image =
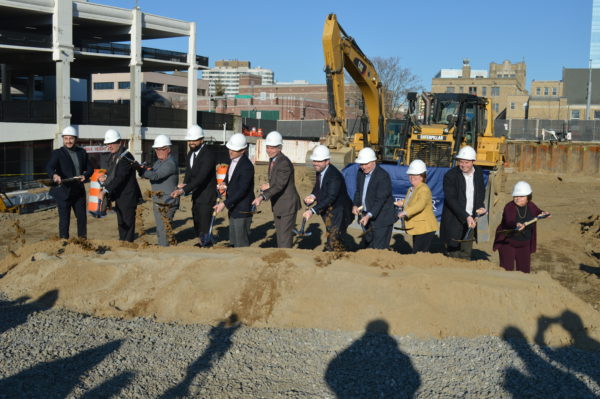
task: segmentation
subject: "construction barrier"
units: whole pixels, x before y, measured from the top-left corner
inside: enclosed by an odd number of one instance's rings
[[[219,185],[223,183],[227,174],[228,169],[229,165],[224,163],[221,163],[216,165],[216,177],[217,185]],[[221,195],[224,194],[225,190],[220,190],[221,189],[218,190]]]
[[[506,166],[512,168],[517,171],[535,171],[559,173],[565,173],[596,176],[600,175],[600,145],[572,143],[557,143],[553,144],[545,143],[519,142],[507,142],[506,159]]]
[[[99,195],[102,188],[98,179],[101,176],[106,174],[106,169],[95,169],[90,179],[90,184],[88,200],[88,211],[95,213],[97,213],[101,211],[99,207]]]

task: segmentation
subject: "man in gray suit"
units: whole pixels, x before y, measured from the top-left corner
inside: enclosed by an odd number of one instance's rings
[[[271,131],[265,139],[266,151],[269,156],[269,171],[268,176],[269,182],[260,186],[261,194],[251,203],[257,207],[264,200],[271,200],[274,222],[276,230],[277,244],[279,248],[292,248],[292,231],[294,227],[297,212],[300,208],[300,198],[295,186],[294,169],[292,162],[281,152],[283,143],[282,137],[280,133],[276,131]]]
[[[178,180],[178,168],[174,159],[170,156],[172,144],[169,137],[165,135],[159,135],[154,139],[153,147],[158,158],[151,168],[143,168],[139,170],[139,176],[150,180],[152,190],[153,210],[156,223],[156,230],[158,238],[158,245],[163,246],[169,246],[169,241],[167,234],[167,230],[171,231],[171,223],[175,213],[179,206],[179,197],[173,198],[169,195],[177,188]]]

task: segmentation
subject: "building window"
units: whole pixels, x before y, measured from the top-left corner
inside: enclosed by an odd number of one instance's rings
[[[459,88],[459,92],[462,93],[464,92],[464,87],[460,86]]]
[[[549,95],[549,91],[548,87],[544,87],[544,95],[547,96]]]
[[[537,96],[541,95],[541,89],[542,88],[538,87],[536,89],[536,95],[539,95]]]
[[[114,82],[95,82],[94,85],[94,90],[109,90],[114,89]]]
[[[578,110],[572,110],[571,113],[571,119],[580,119],[580,111]]]
[[[596,110],[594,112],[594,119],[596,120],[600,119],[600,111]]]
[[[118,88],[121,89],[130,89],[130,82],[118,82]]]
[[[454,93],[455,91],[455,87],[451,86],[447,86],[449,87],[446,87],[446,93]]]
[[[477,87],[469,87],[468,90],[469,94],[476,95],[477,95]]]
[[[494,103],[493,106],[493,108],[494,112],[498,113],[499,111],[499,105],[498,103]]]
[[[491,95],[492,97],[499,96],[500,94],[500,87],[492,87],[491,90]]]
[[[552,96],[557,96],[557,89],[558,88],[554,87],[552,89]]]
[[[510,105],[510,109],[513,110],[515,109],[515,102],[511,102]]]
[[[168,92],[183,93],[187,93],[187,87],[183,86],[171,85],[167,85],[167,90]]]
[[[153,82],[146,82],[145,85],[146,88],[154,90],[163,91],[164,84]]]
[[[206,90],[204,89],[197,89],[197,95],[200,96],[206,96]]]
[[[487,87],[482,87],[482,96],[487,96]]]

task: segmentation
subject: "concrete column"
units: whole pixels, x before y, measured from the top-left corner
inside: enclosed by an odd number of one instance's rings
[[[1,71],[2,87],[2,101],[10,101],[11,99],[11,75],[6,64],[1,64],[0,67]]]
[[[63,129],[71,123],[70,102],[70,64],[74,59],[74,52],[72,36],[72,0],[55,0],[53,19],[53,59],[56,63],[56,128],[53,144],[54,148],[59,148],[62,144],[60,133]]]
[[[130,120],[131,132],[129,145],[129,149],[139,161],[142,155],[142,133],[141,110],[141,82],[142,54],[142,13],[138,6],[132,10],[132,23],[130,32],[131,42],[130,77],[131,84],[130,89]]]
[[[197,74],[196,53],[196,24],[191,21],[189,30],[188,49],[187,62],[188,60],[188,82],[187,105],[187,123],[188,127],[197,123],[197,85],[198,78]]]

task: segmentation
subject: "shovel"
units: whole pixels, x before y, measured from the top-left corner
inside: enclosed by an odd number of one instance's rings
[[[203,247],[208,247],[213,246],[216,242],[216,238],[212,233],[212,231],[216,214],[216,212],[213,212],[212,215],[209,229],[208,233],[207,233],[200,238],[200,246]]]
[[[92,217],[97,218],[102,218],[106,216],[105,201],[107,200],[104,198],[100,199],[98,199],[98,206],[96,211],[89,211],[89,213]]]
[[[305,227],[307,219],[303,218],[303,219],[300,230],[299,232],[297,229],[293,229],[293,233],[299,237],[307,237],[312,235],[312,232],[309,232],[305,231]]]
[[[463,238],[464,239],[452,239],[456,242],[466,242],[475,241],[474,234],[475,228],[470,227],[466,232]],[[478,219],[483,216],[487,214],[487,211],[477,216],[473,219],[477,222]]]
[[[60,183],[56,183],[54,180],[50,179],[42,179],[36,180],[37,182],[49,187],[55,187],[64,184],[73,183],[71,182],[81,181],[80,177],[70,177],[72,178],[68,178],[62,179]]]
[[[245,214],[258,214],[262,212],[263,211],[257,210],[257,209],[256,205],[252,205],[249,211],[240,211],[240,213]]]
[[[541,214],[536,217],[524,223],[523,223],[525,227],[534,223],[535,223],[539,220],[544,219],[552,215],[550,214]],[[507,234],[515,233],[519,233],[522,231],[519,231],[516,227],[513,229],[499,230],[498,233]]]
[[[400,227],[394,227],[394,230],[407,231],[413,229],[411,228],[406,228],[405,221],[405,219],[404,218],[400,218]],[[397,213],[399,213],[401,212],[403,208],[397,208]]]

